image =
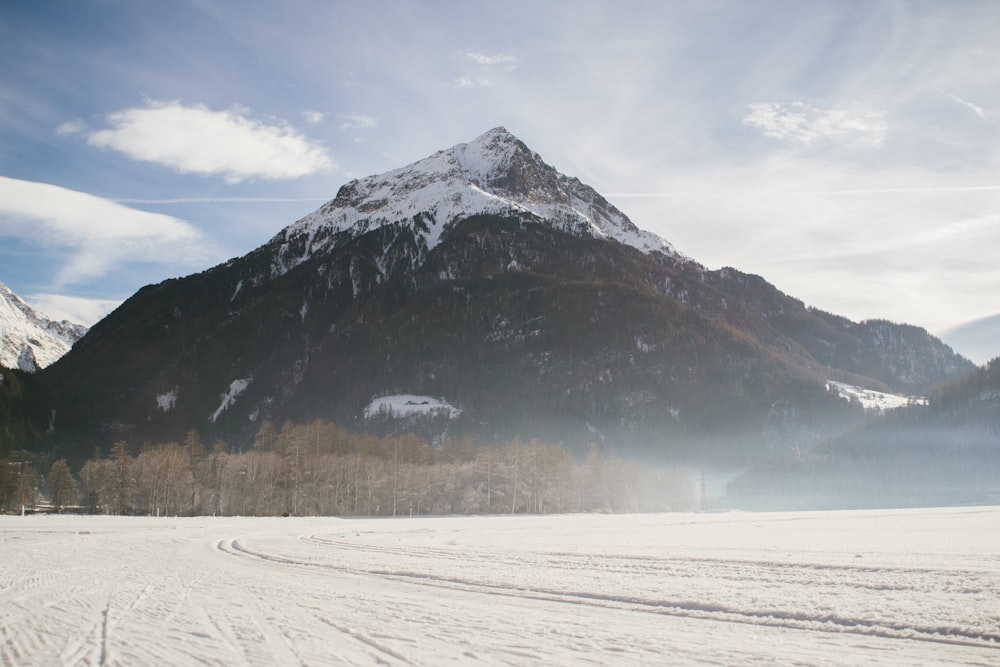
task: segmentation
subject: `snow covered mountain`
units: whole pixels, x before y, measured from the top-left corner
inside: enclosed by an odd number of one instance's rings
[[[516,436],[565,442],[584,452],[591,444],[658,458],[747,461],[791,445],[803,446],[864,419],[863,411],[830,389],[829,381],[913,396],[969,372],[973,366],[923,330],[885,322],[856,323],[811,308],[758,277],[730,268],[711,270],[680,254],[660,236],[643,231],[589,186],[558,172],[502,127],[399,169],[349,182],[322,208],[287,227],[253,252],[200,273],[145,287],[97,325],[64,357],[38,374],[35,428],[84,457],[118,439],[181,440],[191,429],[241,448],[253,446],[264,424],[306,423],[319,418],[364,432],[426,426],[428,437],[472,437],[486,442]],[[420,405],[454,406],[450,411],[371,410],[394,397]]]
[[[29,372],[34,372],[53,363],[69,351],[73,344],[86,333],[87,327],[66,321],[56,322],[49,319],[31,307],[0,282],[0,365],[10,368],[16,368]]]
[[[380,227],[396,224],[408,225],[417,232],[421,258],[438,245],[444,232],[457,222],[475,215],[513,215],[581,236],[615,240],[644,251],[679,256],[671,244],[654,233],[640,230],[628,217],[590,187],[557,171],[506,129],[499,126],[470,142],[445,149],[403,168],[349,182],[340,189],[335,199],[279,233],[271,243],[281,245],[275,270],[278,274],[295,267],[316,253],[328,248],[335,238],[344,243],[344,231],[351,239]]]

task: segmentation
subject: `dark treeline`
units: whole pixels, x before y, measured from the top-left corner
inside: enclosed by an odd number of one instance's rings
[[[279,430],[265,422],[251,450],[234,454],[222,441],[207,448],[193,430],[182,443],[147,444],[134,453],[123,440],[115,443],[106,457],[97,452],[80,470],[78,484],[58,460],[45,477],[32,472],[32,503],[42,494],[55,509],[79,503],[83,510],[97,513],[160,515],[354,515],[399,516],[426,514],[629,512],[692,509],[696,496],[690,476],[679,470],[660,470],[593,451],[579,462],[566,447],[536,440],[525,442],[517,439],[498,445],[485,446],[469,440],[447,440],[437,447],[412,434],[379,438],[366,434],[355,434],[333,424],[317,421],[304,425],[286,424]],[[0,498],[5,510],[17,507],[28,476],[20,470],[18,490]]]

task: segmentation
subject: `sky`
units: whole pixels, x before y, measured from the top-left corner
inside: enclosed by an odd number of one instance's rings
[[[90,324],[145,285],[197,272],[249,252],[325,202],[348,180],[394,169],[503,125],[556,168],[593,186],[633,220],[712,270],[728,266],[759,275],[808,305],[856,320],[879,318],[922,326],[933,333],[1000,313],[1000,7],[994,0],[941,2],[863,0],[643,1],[554,0],[502,1],[172,0],[8,0],[0,7],[0,281],[48,315]]]

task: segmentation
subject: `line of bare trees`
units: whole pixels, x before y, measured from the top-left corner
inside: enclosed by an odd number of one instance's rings
[[[484,446],[469,440],[449,440],[436,447],[411,434],[382,438],[352,433],[333,424],[317,421],[303,425],[287,423],[279,430],[265,422],[251,450],[234,454],[222,441],[207,449],[194,430],[181,443],[148,444],[133,452],[123,440],[115,443],[106,457],[96,451],[79,472],[79,485],[66,492],[65,474],[52,466],[61,491],[60,505],[69,505],[67,493],[77,494],[85,511],[114,514],[178,515],[362,515],[401,516],[419,514],[626,512],[691,509],[695,504],[694,482],[681,470],[659,470],[592,451],[580,462],[565,447],[535,440],[526,442],[516,439],[500,445]]]

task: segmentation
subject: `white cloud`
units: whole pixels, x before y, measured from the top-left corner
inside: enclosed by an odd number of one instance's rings
[[[352,113],[344,116],[339,128],[342,130],[351,130],[368,129],[377,126],[377,120],[373,117],[358,113]]]
[[[133,159],[164,165],[182,173],[223,176],[226,180],[233,183],[256,177],[275,180],[293,179],[330,168],[332,162],[322,147],[313,143],[283,122],[268,124],[249,117],[247,110],[238,108],[215,112],[203,105],[185,106],[176,101],[166,103],[151,101],[143,108],[132,108],[110,114],[106,119],[111,128],[90,132],[88,142],[95,146],[119,151]]]
[[[465,55],[470,59],[481,65],[490,66],[490,65],[505,64],[511,65],[516,63],[516,58],[510,55],[500,54],[490,55],[474,52],[469,52]]]
[[[94,299],[57,294],[42,293],[25,296],[26,300],[37,310],[54,321],[65,320],[90,327],[97,322],[121,304],[120,300]]]
[[[884,112],[856,107],[833,109],[822,109],[800,102],[788,104],[769,102],[749,105],[750,111],[742,120],[745,125],[761,130],[767,137],[802,145],[812,145],[826,143],[873,148],[882,145],[888,129]]]
[[[49,184],[21,180],[0,176],[0,237],[11,237],[55,251],[69,253],[69,258],[55,276],[54,287],[77,283],[105,274],[117,266],[130,262],[176,262],[198,264],[205,261],[209,253],[208,245],[199,231],[189,224],[172,216],[136,210],[103,198]]]

